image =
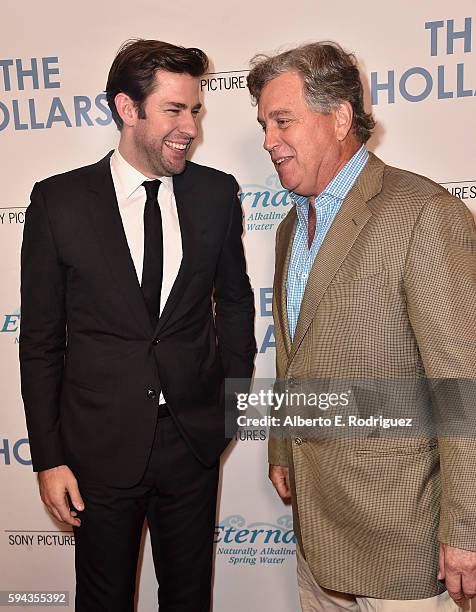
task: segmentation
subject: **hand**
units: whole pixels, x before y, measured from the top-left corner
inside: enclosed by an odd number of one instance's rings
[[[291,491],[289,477],[289,467],[270,465],[269,468],[269,477],[276,490],[280,497],[284,500],[289,500],[291,496]]]
[[[476,594],[476,552],[473,552],[453,547],[446,544],[440,544],[438,579],[444,580],[449,594],[457,605],[462,605],[465,599],[472,599]]]
[[[84,504],[80,494],[76,478],[69,468],[65,465],[61,465],[53,468],[41,471],[38,474],[40,493],[41,498],[49,513],[57,520],[77,527],[81,526],[81,521],[77,518],[77,512],[70,509],[66,493],[68,494],[74,507],[80,511],[84,510]]]

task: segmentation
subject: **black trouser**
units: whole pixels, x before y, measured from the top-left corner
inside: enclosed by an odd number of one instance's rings
[[[86,509],[80,513],[81,527],[75,528],[76,612],[133,612],[134,599],[137,564],[144,518],[148,521],[156,575],[159,585],[159,606],[161,612],[208,612],[210,607],[213,544],[218,478],[218,465],[207,469],[194,456],[179,433],[171,417],[167,416],[159,419],[153,448],[145,475],[139,484],[131,488],[122,489],[78,481]]]

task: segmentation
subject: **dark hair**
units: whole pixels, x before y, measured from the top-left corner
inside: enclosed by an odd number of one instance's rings
[[[274,56],[256,55],[251,59],[251,69],[247,79],[247,85],[256,104],[263,88],[268,82],[286,72],[294,71],[300,74],[304,82],[304,94],[308,105],[313,110],[327,115],[343,101],[350,101],[353,111],[353,132],[360,143],[364,143],[370,138],[375,122],[371,114],[365,112],[364,107],[362,84],[355,56],[344,51],[341,46],[333,42],[318,42],[304,45]]]
[[[158,70],[164,70],[175,73],[185,73],[195,77],[201,77],[208,70],[208,58],[204,52],[196,48],[187,48],[156,40],[133,39],[125,42],[118,51],[110,69],[105,92],[108,105],[110,109],[114,120],[119,130],[123,128],[123,122],[118,113],[114,101],[117,94],[121,92],[127,94],[135,103],[138,109],[139,117],[145,118],[143,104],[146,98],[155,88],[155,75]]]

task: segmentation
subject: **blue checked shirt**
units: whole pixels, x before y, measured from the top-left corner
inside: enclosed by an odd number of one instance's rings
[[[366,148],[362,146],[332,180],[315,200],[316,218],[316,230],[311,248],[308,250],[308,218],[309,202],[308,198],[291,192],[291,200],[296,207],[297,217],[297,226],[293,243],[286,284],[288,321],[291,339],[294,339],[302,301],[308,278],[316,256],[323,241],[344,199],[354,184],[369,158]]]

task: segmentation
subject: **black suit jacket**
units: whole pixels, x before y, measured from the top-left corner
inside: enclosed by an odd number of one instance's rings
[[[174,189],[182,237],[183,261],[156,330],[151,325],[124,232],[111,175],[109,155],[96,164],[50,178],[35,185],[26,215],[22,250],[20,359],[22,388],[34,470],[39,471],[65,463],[84,478],[119,486],[131,486],[140,480],[146,466],[157,422],[159,393],[162,389],[174,419],[196,456],[206,465],[215,463],[227,443],[224,432],[223,377],[251,378],[256,349],[253,331],[254,305],[241,242],[242,216],[234,178],[216,170],[188,162],[183,173],[174,177]]]

